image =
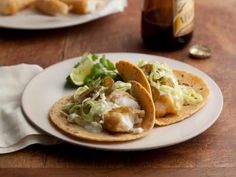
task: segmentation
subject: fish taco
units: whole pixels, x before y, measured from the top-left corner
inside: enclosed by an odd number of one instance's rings
[[[148,92],[152,94],[153,102],[155,106],[155,121],[156,125],[162,126],[172,124],[183,120],[196,112],[204,106],[207,102],[209,94],[209,90],[207,85],[203,79],[189,72],[178,70],[174,70],[170,69],[168,65],[162,62],[157,61],[150,63],[142,61],[137,66],[130,63],[126,61],[119,61],[116,65],[117,69],[121,75],[124,75],[125,80],[133,79],[138,82],[145,87]],[[149,85],[146,85],[148,81]],[[129,72],[129,74],[126,73]]]
[[[155,116],[155,111],[151,96],[141,84],[135,81],[126,82],[120,81],[114,81],[110,76],[103,78],[101,84],[92,87],[84,86],[79,87],[72,96],[66,96],[57,101],[52,107],[49,113],[50,120],[57,128],[68,135],[81,139],[103,142],[110,142],[127,141],[137,139],[146,136],[154,126]]]

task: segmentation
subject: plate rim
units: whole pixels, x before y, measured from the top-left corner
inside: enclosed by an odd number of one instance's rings
[[[82,144],[87,142],[85,141],[76,139],[69,137],[71,136],[66,136],[67,138],[71,140],[71,141],[63,139],[63,138],[56,136],[50,132],[44,129],[31,120],[29,116],[27,115],[24,104],[25,103],[24,101],[27,90],[33,80],[37,79],[42,74],[46,71],[49,70],[57,65],[59,65],[67,62],[71,62],[75,60],[80,58],[81,56],[69,58],[62,61],[60,61],[51,65],[46,68],[33,78],[30,81],[26,86],[23,92],[21,99],[21,108],[27,120],[32,124],[44,132],[65,142],[79,146],[94,149],[109,151],[140,151],[156,149],[165,147],[170,146],[184,142],[193,138],[203,133],[215,123],[219,117],[222,111],[224,102],[223,100],[223,96],[222,92],[220,88],[214,80],[208,75],[199,69],[194,67],[194,66],[187,64],[178,60],[173,59],[161,56],[154,55],[150,54],[141,53],[125,52],[110,52],[106,53],[96,53],[99,55],[143,55],[152,57],[156,57],[160,60],[169,60],[169,62],[176,62],[182,65],[184,65],[193,69],[208,77],[207,79],[210,80],[213,85],[217,90],[219,98],[222,102],[218,103],[219,108],[216,115],[209,123],[204,126],[203,125],[199,131],[192,136],[190,137],[185,138],[180,141],[176,141],[168,143],[164,145],[158,145],[146,147],[142,147],[124,148],[115,148],[105,147],[107,148],[96,146],[96,143],[86,144]],[[56,131],[58,131],[61,133],[60,131],[56,129]],[[54,129],[56,128],[51,125]],[[205,83],[209,84],[208,82]],[[181,121],[182,122],[185,120]]]

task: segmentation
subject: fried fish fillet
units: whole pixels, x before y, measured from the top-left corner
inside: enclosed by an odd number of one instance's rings
[[[7,15],[12,15],[27,7],[32,4],[35,0],[0,0],[0,14]]]
[[[70,9],[70,7],[66,4],[62,2],[59,0],[37,0],[34,4],[35,9],[36,9],[41,12],[48,15],[55,16],[60,15],[64,15],[68,14],[68,13]]]
[[[84,14],[90,13],[94,11],[99,5],[103,4],[104,1],[102,0],[60,0],[72,8],[71,9],[71,10],[73,13]]]

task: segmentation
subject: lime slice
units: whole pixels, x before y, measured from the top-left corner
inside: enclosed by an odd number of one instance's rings
[[[91,70],[93,66],[93,62],[91,58],[89,58],[87,59],[82,62],[75,68],[73,68],[72,72],[70,74],[70,79],[72,83],[78,86],[83,85],[85,77],[90,74]]]

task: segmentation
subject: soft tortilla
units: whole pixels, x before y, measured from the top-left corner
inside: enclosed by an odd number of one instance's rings
[[[189,72],[177,70],[173,71],[177,78],[180,84],[186,84],[194,88],[196,92],[200,93],[203,97],[203,101],[195,105],[183,106],[184,107],[180,110],[178,114],[168,115],[164,117],[155,119],[155,124],[160,126],[169,125],[180,121],[185,119],[199,110],[207,103],[207,101],[209,94],[209,90],[206,83],[205,84],[204,80],[197,76]],[[125,80],[125,81],[134,80],[138,82],[146,88],[146,90],[151,94],[151,90],[150,85],[143,71],[135,65],[126,61],[119,61],[116,65],[118,71]]]
[[[209,90],[207,85],[204,81],[204,80],[197,76],[189,72],[177,70],[174,70],[174,74],[175,74],[180,84],[188,85],[194,88],[195,91],[203,96],[203,101],[195,105],[193,105],[183,106],[181,110],[175,115],[168,115],[164,117],[155,119],[155,123],[160,126],[169,125],[183,120],[187,118],[202,108],[207,102],[209,94]]]
[[[123,80],[127,82],[133,80],[139,82],[151,95],[151,88],[149,83],[145,75],[142,70],[138,67],[129,62],[123,60],[116,62],[116,67]]]
[[[141,107],[145,112],[145,116],[142,123],[141,127],[145,130],[143,132],[139,134],[127,133],[114,133],[112,134],[104,131],[100,133],[96,133],[90,132],[76,124],[71,123],[67,121],[65,116],[61,113],[61,109],[63,105],[69,101],[70,97],[71,96],[68,96],[64,97],[55,103],[52,107],[49,114],[50,119],[53,124],[59,129],[63,132],[76,138],[80,138],[80,139],[96,141],[103,142],[110,142],[127,141],[137,139],[146,136],[150,131],[153,128],[155,119],[155,110],[153,102],[151,97],[143,86],[137,82],[133,81],[131,81],[132,85],[132,89],[131,91],[132,95],[136,98],[139,103]]]

